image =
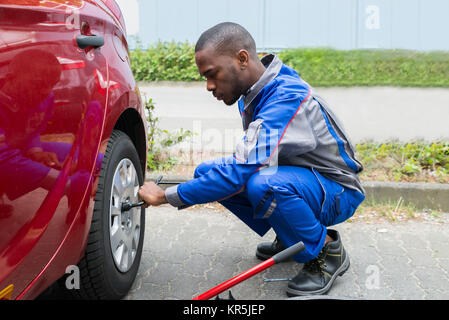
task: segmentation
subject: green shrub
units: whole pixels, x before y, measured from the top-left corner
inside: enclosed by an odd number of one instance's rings
[[[442,141],[433,143],[421,142],[399,143],[400,142],[375,143],[369,142],[356,145],[357,155],[365,168],[361,175],[362,178],[372,180],[418,181],[429,182],[438,182],[445,183],[449,182],[449,141]]]
[[[300,48],[298,49],[287,49],[277,54],[282,61],[293,68],[309,83],[313,86],[394,86],[430,87],[449,87],[449,52],[435,52],[425,53],[403,50],[336,50],[325,48]],[[140,46],[135,50],[131,52],[131,62],[134,75],[138,81],[197,81],[204,80],[199,74],[196,67],[194,55],[194,47],[188,43],[170,42],[160,42],[145,49]]]
[[[164,42],[160,42],[144,50],[140,47],[131,52],[131,66],[136,80],[141,81],[197,81],[202,79],[198,72],[195,61],[194,48],[187,43]]]
[[[312,85],[317,86],[374,86],[379,85],[392,86],[445,87],[449,86],[449,52],[438,52],[422,53],[404,50],[350,50],[346,51],[329,49],[289,49],[280,53],[279,56],[283,62],[298,71],[301,76]]]

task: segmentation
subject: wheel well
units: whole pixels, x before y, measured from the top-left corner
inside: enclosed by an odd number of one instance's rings
[[[115,125],[114,129],[119,130],[125,133],[129,136],[137,150],[142,168],[143,172],[146,172],[146,152],[147,144],[145,130],[144,125],[139,114],[136,110],[132,109],[127,109],[120,117]]]

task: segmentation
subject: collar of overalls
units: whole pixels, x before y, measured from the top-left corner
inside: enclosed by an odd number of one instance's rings
[[[252,102],[258,95],[266,85],[276,78],[280,71],[283,65],[281,60],[275,55],[270,54],[263,57],[261,61],[266,68],[265,72],[263,74],[260,78],[247,92],[243,98],[244,108],[245,110],[250,106]]]

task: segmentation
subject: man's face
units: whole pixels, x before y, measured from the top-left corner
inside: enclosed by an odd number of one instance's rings
[[[239,99],[241,95],[245,93],[245,86],[237,57],[234,58],[227,55],[217,55],[212,47],[207,47],[195,54],[196,63],[200,74],[206,78],[207,82],[207,90],[213,93],[214,96],[219,100],[223,100],[224,103],[228,105],[232,105]]]

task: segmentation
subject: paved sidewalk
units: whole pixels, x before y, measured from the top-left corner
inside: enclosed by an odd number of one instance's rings
[[[271,230],[264,238],[260,238],[229,212],[225,210],[218,210],[200,206],[181,211],[166,205],[160,207],[147,209],[147,217],[144,250],[138,275],[132,289],[126,298],[133,300],[174,299],[189,299],[205,291],[254,266],[260,262],[254,255],[257,244],[262,241],[271,241],[275,236]],[[449,223],[414,221],[395,223],[375,221],[371,223],[361,222],[346,222],[335,227],[339,230],[351,260],[351,267],[343,276],[337,279],[328,295],[330,296],[360,299],[449,299]],[[254,300],[260,299],[271,300],[286,299],[285,290],[288,282],[264,282],[263,278],[281,278],[292,277],[298,272],[300,265],[293,262],[287,262],[273,267],[231,289],[235,298]]]
[[[449,116],[449,88],[409,88],[387,87],[353,87],[321,88],[317,87],[317,92],[328,101],[344,126],[352,142],[357,143],[368,140],[379,141],[393,140],[408,141],[419,139],[430,141],[441,139],[449,139],[449,132],[447,128],[447,120]],[[205,87],[205,83],[183,83],[169,82],[167,83],[139,83],[140,89],[142,94],[152,98],[156,105],[156,114],[160,120],[159,127],[171,131],[181,128],[195,131],[198,135],[195,139],[193,149],[210,150],[222,152],[234,152],[234,142],[241,138],[242,127],[240,116],[235,106],[226,106],[223,102],[217,101]]]

